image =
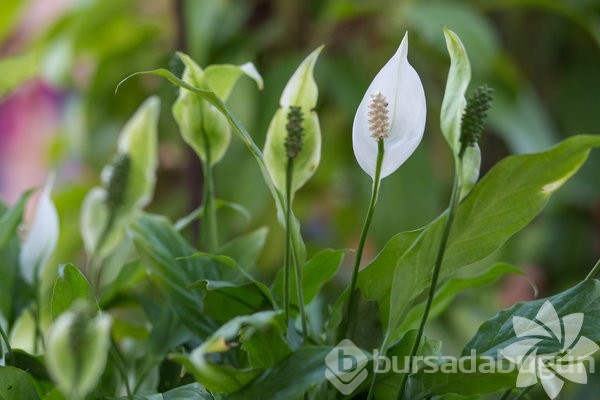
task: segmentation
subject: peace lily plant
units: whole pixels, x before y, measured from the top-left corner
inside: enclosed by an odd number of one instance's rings
[[[253,64],[199,66],[188,54],[176,54],[183,68],[181,75],[164,68],[136,73],[119,84],[118,96],[127,96],[127,81],[141,74],[163,77],[178,89],[171,111],[184,141],[202,162],[204,199],[194,212],[175,221],[144,210],[152,199],[156,182],[161,101],[154,96],[143,102],[121,131],[114,157],[103,170],[100,184],[89,191],[82,203],[80,223],[86,258],[84,265],[56,259],[55,249],[61,246],[60,210],[52,199],[53,177],[43,189],[30,229],[19,229],[30,190],[10,209],[0,203],[0,269],[0,399],[103,399],[319,399],[352,398],[397,399],[521,399],[536,382],[536,374],[503,369],[481,372],[450,370],[440,342],[426,334],[426,323],[442,313],[462,290],[487,285],[506,275],[524,273],[508,263],[489,263],[489,256],[540,213],[551,196],[581,168],[592,148],[600,146],[600,136],[574,136],[543,152],[509,157],[499,162],[479,180],[481,156],[478,145],[493,94],[488,87],[470,89],[470,62],[465,48],[457,34],[444,28],[449,67],[439,123],[454,164],[454,184],[447,209],[420,229],[395,234],[371,260],[363,260],[363,251],[379,193],[380,181],[398,169],[415,151],[423,136],[427,116],[425,93],[418,74],[408,61],[408,33],[396,52],[374,78],[357,108],[352,131],[352,144],[358,164],[373,180],[371,199],[354,258],[351,280],[333,296],[325,296],[324,285],[333,279],[349,251],[342,249],[307,250],[302,236],[301,221],[293,212],[294,199],[316,171],[322,156],[316,69],[323,47],[316,48],[297,67],[284,87],[261,148],[226,103],[240,77],[248,76],[262,89],[262,78]],[[555,321],[576,319],[586,340],[572,340],[581,356],[589,356],[600,342],[600,283],[595,277],[600,267],[598,262],[584,281],[561,293],[512,306],[483,322],[463,348],[463,355],[476,354],[471,366],[479,366],[487,356],[500,366],[515,360],[503,360],[502,349],[513,356],[520,340],[532,343],[523,327],[513,328],[513,320],[553,325],[548,329],[558,331]],[[257,165],[272,196],[284,237],[280,270],[272,280],[259,280],[254,272],[267,239],[268,229],[260,228],[232,238],[218,218],[220,205],[239,210],[244,207],[217,198],[218,186],[212,171],[226,155],[232,136],[242,141]],[[549,355],[568,352],[566,342],[550,336],[538,350]],[[556,369],[550,393],[555,397],[567,379],[583,383],[582,376],[563,375]],[[185,238],[195,220],[201,220],[200,243],[191,243]],[[409,360],[406,369],[388,368],[384,357]],[[553,314],[535,317],[552,306]]]

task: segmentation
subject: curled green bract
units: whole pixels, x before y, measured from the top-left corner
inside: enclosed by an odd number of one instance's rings
[[[222,159],[229,145],[231,138],[231,126],[224,115],[217,108],[194,93],[184,88],[179,88],[179,95],[172,108],[174,117],[180,129],[183,138],[203,161],[209,161],[212,166]],[[176,53],[185,66],[182,80],[194,87],[204,90],[213,92],[224,101],[228,99],[235,84],[240,77],[245,74],[255,80],[259,88],[262,89],[263,82],[252,62],[239,66],[227,64],[223,65],[211,65],[204,70],[200,67],[188,56],[182,53]]]
[[[116,160],[128,159],[126,171],[119,167],[122,162],[107,165],[102,172],[106,182],[104,187],[96,187],[90,190],[83,202],[81,220],[81,229],[84,242],[88,254],[103,254],[115,246],[118,241],[121,231],[120,227],[127,223],[134,214],[148,204],[152,197],[155,185],[155,177],[158,161],[158,149],[157,126],[160,108],[160,102],[158,98],[153,96],[145,101],[123,128],[120,135]],[[120,183],[125,182],[126,187],[114,187],[116,177]],[[114,172],[121,174],[125,172],[126,176],[115,176]],[[112,189],[110,183],[111,179],[113,183]],[[115,166],[120,170],[115,171]]]
[[[322,45],[306,57],[291,77],[283,91],[280,101],[280,107],[275,113],[268,128],[264,150],[264,159],[267,169],[275,187],[281,193],[285,193],[286,177],[286,170],[288,159],[288,153],[285,145],[288,134],[288,115],[293,107],[299,107],[302,115],[302,127],[303,131],[302,142],[302,150],[295,156],[292,178],[292,192],[298,191],[314,174],[320,162],[321,148],[321,134],[318,116],[314,109],[317,103],[318,91],[313,75],[313,70],[318,56],[322,49]]]

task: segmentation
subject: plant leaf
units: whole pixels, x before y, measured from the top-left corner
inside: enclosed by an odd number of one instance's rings
[[[85,299],[95,301],[89,282],[77,267],[72,264],[64,264],[59,267],[58,276],[55,282],[53,290],[51,303],[52,317],[56,318],[71,307],[78,299]]]
[[[273,367],[268,369],[258,377],[242,388],[227,398],[231,400],[239,400],[263,398],[273,400],[286,400],[299,398],[309,388],[325,381],[325,371],[327,367],[324,361],[326,356],[332,351],[332,347],[323,346],[315,347],[310,346],[298,349]]]
[[[574,174],[585,161],[591,148],[600,146],[600,136],[582,135],[569,138],[545,152],[507,157],[491,169],[488,173],[473,189],[458,208],[441,272],[441,279],[447,279],[459,268],[481,260],[499,247],[509,238],[529,223],[543,208],[551,195]],[[431,269],[434,264],[446,216],[443,214],[426,227],[416,231],[399,233],[391,239],[378,256],[364,269],[359,273],[358,286],[363,292],[365,297],[377,301],[386,326],[392,330],[404,318],[416,296],[428,287]]]
[[[25,372],[20,369],[13,367],[0,366],[0,399],[19,399],[36,400],[40,398],[36,390],[33,379]]]
[[[465,94],[471,78],[471,69],[468,57],[465,49],[459,37],[452,31],[444,27],[444,34],[448,51],[450,55],[451,62],[441,109],[440,122],[442,132],[450,147],[456,160],[461,146],[460,141],[462,116],[466,105]]]

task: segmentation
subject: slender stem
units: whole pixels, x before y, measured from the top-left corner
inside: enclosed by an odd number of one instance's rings
[[[367,400],[371,400],[373,398],[375,391],[376,381],[378,376],[378,372],[374,372],[373,378],[372,378],[368,393]],[[386,333],[380,349],[379,357],[385,357],[387,353],[387,350],[389,338],[389,331]],[[375,367],[375,362],[379,362],[375,360],[374,361],[374,365]]]
[[[297,297],[299,313],[301,321],[303,341],[306,342],[308,331],[306,315],[304,307],[303,289],[302,282],[302,276],[297,257],[294,256],[291,230],[292,184],[293,177],[294,159],[289,156],[286,171],[286,195],[285,226],[286,234],[285,255],[284,278],[284,308],[286,308],[286,321],[289,316],[290,292],[290,268],[294,269],[295,276]]]
[[[380,181],[381,169],[384,153],[384,143],[383,139],[378,139],[378,150],[375,173],[373,181],[372,192],[369,206],[360,237],[356,252],[356,256],[351,279],[347,312],[347,319],[350,320],[355,311],[357,300],[355,296],[359,268],[362,260],[363,251],[368,231],[372,220],[380,186]],[[348,322],[346,326],[344,337],[353,336]]]
[[[585,280],[592,280],[600,271],[600,258],[587,276],[586,276]]]
[[[500,398],[499,400],[508,400],[508,399],[512,392],[512,388],[507,390],[506,390]]]
[[[525,396],[534,386],[530,386],[521,391],[521,393],[513,400],[519,400],[524,398]]]
[[[284,265],[283,276],[284,282],[283,305],[286,324],[289,319],[290,311],[290,280],[291,258],[291,231],[290,227],[291,213],[291,186],[293,167],[293,159],[289,158],[288,159],[286,171],[286,191],[285,214],[285,242]]]
[[[412,367],[412,362],[418,351],[421,341],[426,323],[430,313],[438,283],[439,277],[444,256],[446,250],[451,229],[458,204],[461,191],[458,174],[455,178],[447,214],[447,218],[441,240],[432,274],[431,281],[425,306],[414,342],[412,346],[409,358]],[[407,380],[409,374],[407,373],[402,375],[398,399],[402,399],[404,392]]]
[[[15,361],[14,356],[11,345],[10,344],[9,339],[6,333],[2,327],[0,324],[0,335],[2,339],[6,345],[7,353],[8,361],[7,359],[8,365],[13,366],[15,365]]]
[[[111,354],[115,363],[116,368],[123,381],[128,399],[133,399],[133,394],[130,387],[127,375],[125,359],[120,351],[116,342],[111,337],[111,350],[112,350]]]
[[[202,223],[202,229],[201,240],[203,245],[202,248],[209,253],[216,251],[218,247],[218,237],[216,219],[216,212],[214,196],[213,170],[211,162],[211,154],[209,142],[205,137],[206,151],[206,157],[203,161],[204,183],[203,191],[204,217]]]

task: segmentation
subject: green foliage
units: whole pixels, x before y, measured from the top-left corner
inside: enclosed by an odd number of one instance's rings
[[[336,398],[475,399],[515,388],[518,373],[444,371],[444,356],[461,347],[465,356],[475,352],[474,367],[517,341],[514,318],[533,318],[548,300],[560,316],[586,314],[581,334],[592,343],[600,343],[600,283],[592,277],[567,288],[579,277],[574,274],[558,288],[542,288],[550,297],[515,304],[484,322],[480,312],[464,329],[480,327],[468,342],[452,336],[451,319],[461,315],[460,302],[472,295],[488,315],[499,307],[481,302],[482,294],[509,275],[526,275],[505,245],[514,236],[528,244],[528,227],[544,217],[549,198],[571,180],[590,194],[595,183],[584,165],[592,149],[600,146],[599,135],[574,135],[559,142],[555,129],[544,129],[549,116],[539,111],[542,99],[526,85],[515,84],[514,66],[504,54],[485,14],[472,3],[428,1],[392,6],[379,19],[396,36],[398,20],[415,31],[410,57],[417,70],[433,61],[425,83],[430,108],[441,106],[439,119],[429,110],[430,128],[443,136],[425,139],[433,154],[419,152],[406,164],[405,183],[382,190],[372,240],[364,254],[375,254],[358,275],[356,312],[346,316],[348,294],[344,245],[321,246],[315,238],[335,224],[342,242],[357,232],[354,204],[367,182],[356,181],[357,168],[349,166],[349,118],[363,92],[366,63],[385,53],[384,31],[363,31],[380,6],[328,1],[306,7],[294,2],[268,12],[282,13],[282,25],[244,38],[235,35],[245,18],[261,24],[250,5],[226,1],[178,3],[183,32],[195,32],[189,43],[192,56],[176,53],[185,68],[182,75],[164,68],[131,74],[119,84],[119,97],[112,94],[116,79],[139,68],[166,63],[152,23],[135,21],[134,0],[119,2],[91,1],[68,13],[23,52],[0,60],[0,96],[6,96],[41,70],[66,86],[79,63],[89,62],[95,72],[78,110],[86,121],[69,125],[79,134],[100,121],[106,131],[90,129],[89,164],[107,163],[101,174],[103,185],[88,181],[68,194],[44,190],[28,240],[19,238],[30,190],[11,207],[0,205],[0,399],[135,399],[139,400],[216,399],[332,399]],[[321,60],[324,78],[318,89],[314,70],[323,45],[304,58],[294,53],[295,72],[290,62],[279,65],[266,57],[256,59],[268,82],[263,95],[237,81],[246,74],[262,89],[262,77],[252,63],[205,65],[210,58],[254,57],[250,41],[282,53],[297,35],[289,34],[308,10],[321,16],[314,22],[318,31],[329,31],[329,24],[352,24],[350,45],[337,42],[331,33],[331,53]],[[491,122],[510,149],[522,154],[505,157],[489,168],[487,142],[473,143],[462,153],[460,136],[469,85],[489,76],[500,97]],[[345,324],[356,327],[351,338],[366,358],[367,379],[343,397],[327,380],[331,370],[325,359],[336,351]],[[286,285],[282,270],[270,271],[268,265],[281,266],[282,235],[277,222],[292,234],[290,261],[299,267],[299,276],[289,276],[289,316],[284,303]],[[184,144],[203,161],[203,182],[196,171],[183,191],[174,183],[182,172]],[[461,187],[456,208],[438,213],[445,171],[452,171]],[[583,12],[539,2],[522,2],[569,17],[597,41],[594,24]],[[414,353],[421,358],[410,373],[388,370],[372,373],[383,355],[401,360]],[[287,165],[293,157],[293,189],[300,218],[285,218]],[[1,5],[0,39],[6,36],[20,10],[16,5]],[[443,254],[438,288],[434,287],[430,311],[424,302],[438,254]],[[203,234],[207,226],[220,227],[214,240],[197,239],[193,232],[199,219]],[[204,201],[184,211],[187,195],[203,184]],[[433,322],[423,339],[415,328],[425,312]],[[161,112],[157,93],[172,106],[173,118]],[[166,91],[146,75],[162,76],[171,85]],[[445,93],[435,93],[448,67],[446,51],[450,54]],[[340,207],[340,224],[332,223],[331,202]],[[428,374],[424,358],[429,356],[440,369]],[[496,1],[487,6],[490,13],[513,2]],[[440,246],[448,220],[453,221],[446,246]],[[446,139],[453,159],[437,153]],[[543,344],[537,350],[550,353],[563,350]],[[402,231],[412,224],[427,222],[417,230]],[[550,251],[569,250],[569,244],[561,243]],[[308,29],[306,43],[318,42]],[[261,173],[265,186],[257,185],[256,172]],[[486,174],[478,181],[483,157]],[[255,144],[265,136],[264,152]],[[459,34],[441,26],[459,26]],[[214,181],[211,167],[220,162]],[[177,166],[163,168],[165,159]],[[312,209],[327,208],[323,216]],[[148,99],[135,111],[141,97]],[[227,199],[232,192],[242,198]],[[100,82],[111,82],[109,91]]]

